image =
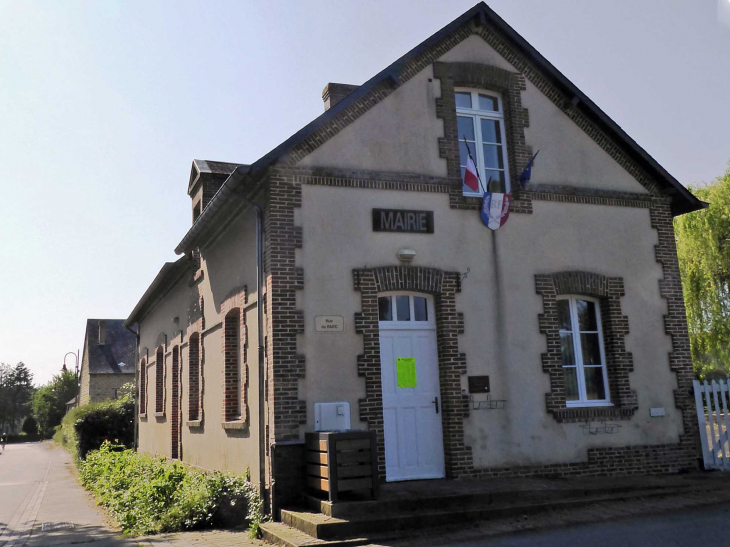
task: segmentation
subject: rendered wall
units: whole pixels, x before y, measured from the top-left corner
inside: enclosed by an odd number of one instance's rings
[[[139,435],[139,451],[169,456],[171,452],[171,353],[173,346],[179,345],[181,350],[183,391],[181,399],[182,419],[182,460],[198,467],[244,473],[250,469],[253,482],[258,482],[259,456],[258,432],[258,366],[256,260],[255,255],[255,225],[253,215],[241,217],[229,226],[223,235],[201,251],[202,280],[193,283],[191,274],[185,275],[152,311],[140,322],[140,348],[149,348],[148,360],[154,361],[156,341],[161,332],[167,335],[168,343],[166,362],[166,417],[155,417],[154,412],[155,390],[155,365],[148,366],[148,391],[147,418],[140,418]],[[248,424],[238,429],[226,429],[222,428],[223,374],[222,314],[220,305],[232,295],[240,292],[245,285],[249,302],[241,311],[245,314],[248,338],[245,361],[248,366]],[[202,425],[188,425],[188,386],[189,364],[187,327],[198,318],[194,310],[202,296],[204,303],[205,326],[201,334],[203,378]],[[172,322],[177,316],[179,323]]]
[[[313,402],[343,400],[351,402],[354,427],[358,427],[358,399],[364,396],[364,381],[357,376],[357,355],[362,352],[362,337],[354,332],[353,315],[360,310],[359,294],[353,290],[351,269],[397,264],[396,251],[405,246],[418,252],[413,264],[453,271],[471,270],[457,299],[457,310],[464,313],[465,330],[458,347],[466,354],[468,375],[490,375],[493,398],[508,400],[505,410],[473,411],[465,421],[466,441],[473,449],[475,467],[541,464],[585,460],[588,447],[676,443],[682,430],[680,413],[674,406],[675,377],[669,369],[670,338],[664,334],[663,319],[667,307],[659,294],[660,266],[655,262],[654,245],[658,242],[647,209],[535,201],[533,215],[512,214],[507,224],[495,233],[483,226],[477,212],[450,209],[447,195],[325,187],[304,185],[302,191],[302,207],[297,212],[297,225],[301,225],[306,238],[297,265],[303,267],[305,279],[301,300],[306,326],[298,347],[306,357],[307,372],[300,386],[300,398],[307,401],[308,429],[313,429]],[[634,372],[630,374],[631,387],[638,392],[639,408],[632,420],[619,422],[622,426],[615,435],[590,436],[579,424],[559,424],[546,412],[545,395],[549,390],[548,376],[542,371],[541,353],[546,351],[545,337],[538,331],[538,314],[543,313],[541,299],[535,292],[534,274],[578,270],[625,278],[626,293],[621,306],[630,323],[625,346],[634,356]],[[372,233],[371,209],[376,207],[434,210],[435,234]],[[315,315],[343,315],[346,329],[342,334],[314,333]],[[667,415],[663,418],[649,418],[649,407],[664,406]]]
[[[434,176],[446,176],[446,162],[439,156],[438,138],[443,136],[443,123],[436,116],[435,99],[440,96],[440,83],[433,79],[433,69],[431,64],[300,162],[299,166],[312,166],[416,173]],[[647,192],[636,180],[591,139],[535,86],[528,81],[526,90],[522,92],[522,106],[528,109],[530,122],[525,131],[526,143],[540,153],[536,167],[533,171],[533,183],[551,184],[643,193]],[[438,60],[448,62],[473,62],[496,66],[515,72],[515,68],[478,36],[473,35],[460,43]],[[511,173],[512,181],[519,174]]]

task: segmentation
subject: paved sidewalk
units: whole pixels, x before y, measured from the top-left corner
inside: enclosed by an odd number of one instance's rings
[[[169,534],[125,539],[112,525],[103,510],[96,506],[92,496],[79,485],[70,455],[64,450],[50,443],[30,443],[21,445],[8,445],[5,453],[0,456],[0,547],[48,547],[81,544],[90,547],[151,547],[155,546],[174,547],[264,547],[264,542],[247,538],[247,530],[235,531],[215,530]],[[528,516],[506,518],[471,525],[414,531],[406,538],[380,544],[396,547],[447,546],[457,543],[481,545],[498,541],[500,545],[526,545],[520,538],[524,532],[533,532],[558,529],[576,529],[581,525],[590,525],[589,530],[606,521],[625,521],[641,528],[647,515],[661,519],[669,525],[677,515],[684,515],[703,506],[707,512],[730,510],[730,488],[719,491],[681,494],[665,497],[601,503],[581,509],[564,510]],[[519,534],[505,544],[506,535]],[[728,478],[719,476],[706,478],[713,481]],[[717,530],[719,538],[727,534],[724,530]]]
[[[82,488],[70,455],[63,449],[49,442],[7,445],[5,453],[0,455],[0,547],[49,547],[82,544],[86,547],[145,547],[150,546],[201,547],[205,546],[218,547],[240,546],[245,547],[262,547],[264,542],[249,539],[246,531],[222,531],[216,530],[167,534],[137,538],[126,538],[113,526],[104,510],[96,505],[93,496]]]

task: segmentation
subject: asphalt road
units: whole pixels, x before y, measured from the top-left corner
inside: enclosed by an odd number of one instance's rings
[[[90,496],[76,481],[70,456],[65,450],[46,442],[8,445],[0,457],[0,547],[36,547],[64,546],[85,542],[85,547],[126,546],[134,544],[123,539],[108,527],[104,521],[105,516],[95,505]]]
[[[644,518],[577,526],[561,529],[455,543],[453,547],[544,547],[588,546],[593,547],[693,547],[704,546],[721,547],[730,546],[730,503],[712,508],[700,508],[680,513],[671,513],[655,516],[648,516]]]
[[[26,444],[7,445],[5,452],[0,455],[0,529],[4,527],[20,509],[26,499],[32,497],[39,485],[46,480],[52,458],[52,451],[38,443],[30,443]]]

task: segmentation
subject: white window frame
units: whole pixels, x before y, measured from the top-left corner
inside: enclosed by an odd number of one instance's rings
[[[405,291],[391,291],[378,293],[378,299],[382,297],[391,297],[391,310],[392,316],[396,319],[389,321],[383,321],[379,319],[379,329],[402,330],[432,330],[436,329],[435,309],[433,297],[427,294]],[[394,298],[397,296],[409,296],[410,320],[404,321],[399,321],[397,317],[397,312]],[[414,297],[426,298],[427,310],[427,321],[415,321]],[[379,316],[379,301],[378,303],[378,318]]]
[[[601,318],[600,300],[580,295],[561,295],[558,300],[568,300],[571,322],[571,332],[560,328],[559,335],[572,332],[574,357],[578,387],[579,400],[566,400],[566,407],[570,408],[577,407],[598,407],[613,406],[610,400],[610,395]],[[596,314],[596,321],[604,389],[606,395],[605,399],[597,400],[593,399],[589,400],[586,393],[584,367],[580,337],[581,332],[586,333],[595,331],[580,331],[576,300],[582,300],[594,303]],[[563,364],[563,368],[569,368]]]
[[[456,107],[457,118],[461,116],[468,116],[474,120],[475,148],[476,155],[475,159],[482,185],[486,185],[487,181],[485,177],[485,166],[481,128],[481,124],[475,122],[479,119],[486,119],[498,121],[503,142],[501,142],[504,168],[505,193],[511,193],[511,187],[507,150],[507,139],[504,122],[504,109],[501,94],[489,90],[465,88],[455,88],[454,93],[470,93],[472,107],[479,104],[479,95],[486,95],[497,98],[499,112],[481,110],[477,108],[470,108]],[[474,192],[464,188],[463,196],[472,196],[481,197],[484,191]],[[458,135],[459,143],[463,142],[463,135]]]

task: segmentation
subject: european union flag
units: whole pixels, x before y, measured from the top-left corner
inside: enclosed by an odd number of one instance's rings
[[[531,175],[531,170],[533,163],[535,159],[539,153],[539,149],[528,163],[519,177],[520,182],[523,188],[526,183],[530,181]]]

